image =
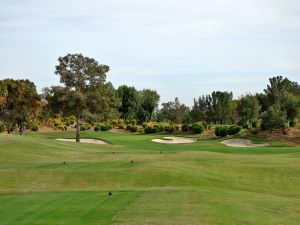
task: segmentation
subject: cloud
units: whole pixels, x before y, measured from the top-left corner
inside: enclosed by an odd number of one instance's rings
[[[6,73],[16,77],[27,76],[38,84],[38,87],[49,86],[58,82],[57,77],[53,75],[55,65],[59,56],[69,53],[81,52],[111,66],[111,71],[108,76],[116,85],[127,82],[132,85],[156,88],[164,95],[164,99],[176,97],[180,88],[184,99],[190,99],[214,89],[233,89],[237,94],[246,91],[257,91],[265,85],[268,77],[275,75],[287,75],[299,82],[300,62],[300,4],[298,0],[192,0],[113,0],[68,0],[64,1],[52,0],[45,1],[29,0],[24,1],[10,0],[2,0],[0,11],[0,78]],[[247,86],[244,82],[252,84]]]

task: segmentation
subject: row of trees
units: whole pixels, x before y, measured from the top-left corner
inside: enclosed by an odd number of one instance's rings
[[[295,120],[299,115],[300,101],[300,88],[298,84],[280,76],[271,78],[270,83],[263,92],[255,95],[248,94],[234,100],[231,92],[214,91],[209,95],[204,95],[195,100],[191,108],[181,103],[177,97],[174,101],[162,103],[160,110],[158,106],[160,95],[154,90],[147,89],[141,90],[123,85],[115,89],[111,83],[106,80],[106,76],[109,71],[109,67],[81,54],[69,54],[63,57],[59,57],[55,72],[60,78],[61,86],[55,86],[44,88],[42,94],[38,95],[35,85],[27,80],[18,80],[6,79],[0,81],[0,119],[10,133],[16,128],[22,134],[26,126],[37,121],[43,121],[56,115],[67,116],[75,115],[77,131],[76,140],[80,141],[80,125],[81,121],[97,122],[117,118],[128,120],[134,119],[140,123],[152,121],[163,122],[173,122],[179,124],[189,124],[200,121],[215,124],[238,124],[251,127],[261,123],[261,128],[273,130],[293,125]]]
[[[157,121],[171,121],[177,123],[189,123],[199,121],[203,121],[207,123],[218,124],[238,124],[249,127],[256,126],[260,123],[262,128],[265,129],[274,130],[295,125],[298,116],[300,112],[300,87],[297,83],[281,76],[277,76],[269,79],[270,83],[264,91],[263,93],[258,93],[254,95],[249,94],[242,96],[234,101],[232,92],[227,92],[215,91],[210,95],[202,96],[197,99],[194,99],[194,103],[191,109],[183,104],[181,104],[177,97],[174,102],[163,103],[161,109],[157,111]]]

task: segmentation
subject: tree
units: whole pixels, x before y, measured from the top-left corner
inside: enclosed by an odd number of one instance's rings
[[[281,97],[286,92],[292,93],[294,94],[299,93],[299,85],[295,82],[290,81],[288,78],[283,78],[282,76],[279,76],[271,78],[269,80],[270,83],[264,91],[267,96],[269,106],[270,106],[276,103]]]
[[[118,96],[119,100],[120,98],[121,104],[118,110],[121,115],[121,118],[127,120],[125,119],[130,119],[135,118],[138,110],[139,104],[139,92],[133,87],[129,87],[125,85],[123,85],[119,87],[117,91]]]
[[[231,122],[235,124],[238,123],[239,119],[240,121],[240,116],[237,109],[239,104],[239,100],[231,100],[229,103],[230,112],[229,113],[229,118]]]
[[[243,96],[240,100],[237,107],[237,110],[243,121],[247,122],[247,123],[251,128],[253,120],[257,119],[259,112],[261,107],[256,97],[252,95],[245,95],[247,96]]]
[[[0,92],[1,97],[0,110],[0,119],[5,125],[9,133],[13,131],[17,127],[19,134],[23,134],[28,123],[30,119],[36,118],[38,116],[40,105],[40,99],[35,87],[34,83],[27,80],[21,80],[5,79],[0,82]]]
[[[295,82],[290,81],[288,78],[283,78],[282,76],[278,76],[269,79],[270,83],[264,91],[265,92],[267,101],[268,107],[270,107],[276,104],[276,107],[280,107],[281,112],[285,114],[286,116],[286,120],[288,127],[290,124],[290,122],[294,120],[299,114],[299,100],[300,86]]]
[[[276,103],[271,106],[268,109],[263,115],[262,118],[262,129],[267,129],[273,131],[277,129],[281,129],[285,127],[286,116],[286,112],[281,110],[281,107],[279,103]]]
[[[184,117],[188,115],[185,114],[188,112],[188,107],[183,104],[180,103],[178,98],[176,97],[173,103],[172,101],[166,103],[162,103],[162,108],[159,113],[159,120],[162,121],[169,121],[174,122],[179,124],[183,122]]]
[[[203,96],[198,98],[198,100],[197,101],[194,97],[194,105],[192,106],[191,113],[191,117],[193,121],[193,122],[200,121],[205,121],[207,120],[208,104],[208,96],[204,96],[203,94]]]
[[[100,86],[105,84],[106,78],[106,74],[109,70],[108,66],[103,64],[99,64],[95,59],[86,57],[81,54],[67,54],[67,55],[58,59],[59,63],[56,67],[55,75],[56,74],[60,76],[60,82],[64,84],[63,91],[61,98],[65,104],[61,106],[62,110],[67,104],[67,108],[72,109],[71,112],[75,114],[76,118],[76,125],[77,129],[76,134],[76,142],[80,142],[80,122],[83,112],[97,113],[99,111],[99,107],[91,107],[92,104],[94,106],[102,101],[101,96],[95,94]],[[88,96],[92,96],[97,97],[92,99]]]
[[[229,104],[233,97],[232,92],[228,92],[214,91],[212,94],[207,97],[207,104],[208,108],[207,112],[208,120],[217,124],[220,123],[222,124],[229,120],[230,109],[230,105]]]
[[[101,121],[110,119],[117,118],[120,116],[118,109],[121,104],[120,100],[117,96],[117,92],[114,88],[111,82],[107,82],[99,85],[94,90],[87,93],[87,99],[90,99],[87,101],[88,111],[91,112],[97,112],[93,114],[92,113],[92,118],[95,118],[94,122],[98,121],[96,120],[101,120]]]
[[[287,120],[287,124],[289,128],[291,121],[295,120],[299,114],[300,110],[300,100],[298,97],[291,93],[287,92],[285,92],[282,97],[283,98],[281,101],[281,109],[286,112]]]
[[[260,112],[264,112],[268,109],[269,105],[269,103],[267,95],[263,93],[256,93],[255,97],[256,97],[258,101],[260,106],[261,106]]]
[[[73,110],[74,106],[74,102],[70,99],[71,95],[69,95],[69,91],[68,88],[60,86],[53,86],[49,88],[47,87],[42,90],[43,94],[42,95],[42,99],[45,100],[46,104],[45,103],[46,106],[44,110],[45,116],[45,117],[49,117],[54,115],[69,114],[71,115],[71,113]]]
[[[152,120],[152,117],[156,108],[158,107],[158,104],[160,97],[159,95],[155,90],[145,89],[140,92],[140,101],[139,108],[137,114],[138,121],[142,123],[143,122],[148,122]]]

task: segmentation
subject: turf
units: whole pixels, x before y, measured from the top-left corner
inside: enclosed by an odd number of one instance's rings
[[[268,140],[272,143],[269,147],[246,148],[231,148],[220,144],[221,139],[197,136],[200,141],[190,144],[172,145],[153,143],[151,139],[163,136],[157,135],[146,135],[122,134],[103,132],[82,132],[82,137],[103,139],[111,144],[105,145],[68,143],[54,140],[58,138],[74,138],[74,132],[26,132],[24,136],[12,135],[0,135],[0,225],[7,225],[113,225],[172,224],[277,224],[298,225],[300,220],[300,147],[291,146],[287,143]],[[266,140],[255,137],[248,137],[254,141],[261,142]],[[112,196],[108,197],[108,192],[112,192]]]

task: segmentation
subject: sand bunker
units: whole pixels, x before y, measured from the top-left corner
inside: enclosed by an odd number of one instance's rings
[[[250,140],[238,138],[234,138],[236,139],[230,139],[222,141],[221,143],[231,147],[259,147],[266,146],[270,145],[268,143],[260,144],[255,144],[250,141]]]
[[[86,143],[101,144],[109,144],[106,142],[101,140],[95,139],[80,139],[80,143]],[[56,139],[56,140],[68,142],[76,142],[76,139]]]
[[[153,142],[169,144],[176,144],[189,143],[193,143],[197,141],[197,139],[193,138],[176,137],[165,137],[162,139],[154,139],[152,140]]]

